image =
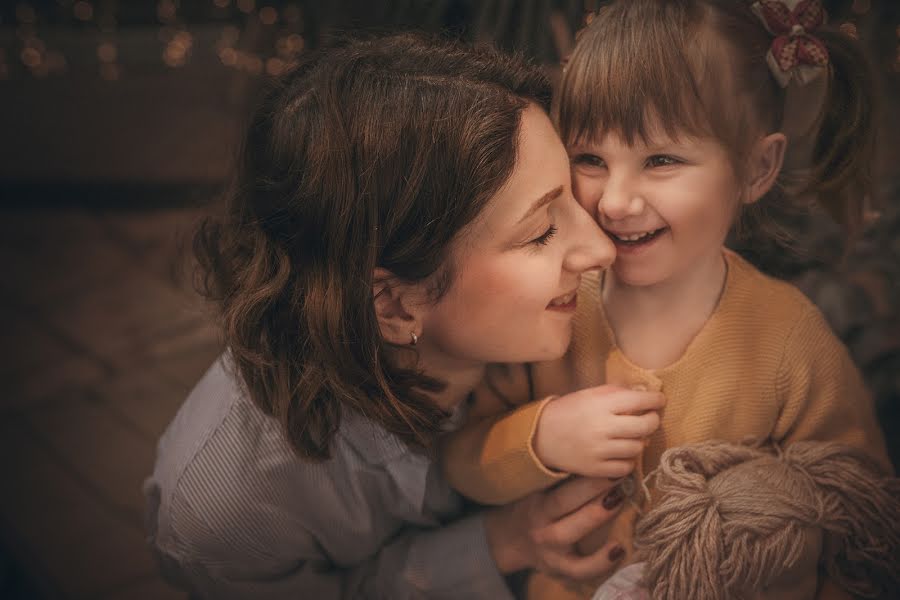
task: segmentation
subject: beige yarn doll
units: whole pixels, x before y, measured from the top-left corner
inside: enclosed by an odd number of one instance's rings
[[[598,590],[593,600],[758,600],[801,600],[814,598],[823,573],[846,592],[860,598],[900,599],[900,479],[881,476],[875,462],[854,448],[836,443],[797,442],[784,449],[717,442],[706,442],[667,450],[654,474],[657,503],[637,522],[635,540],[637,562],[618,572]]]

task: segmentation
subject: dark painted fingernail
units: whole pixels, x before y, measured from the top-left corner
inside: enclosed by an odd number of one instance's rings
[[[620,487],[621,486],[616,486],[603,498],[602,503],[603,507],[608,510],[611,510],[620,504],[624,498],[624,495]]]
[[[620,560],[624,556],[625,552],[623,547],[617,545],[610,550],[609,554],[609,558],[611,562],[616,562]]]

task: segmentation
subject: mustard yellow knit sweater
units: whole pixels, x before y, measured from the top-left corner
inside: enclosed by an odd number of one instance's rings
[[[441,451],[444,469],[450,483],[464,495],[485,504],[504,504],[551,485],[569,475],[546,469],[533,452],[532,441],[543,408],[557,395],[605,383],[661,390],[667,398],[659,430],[652,435],[636,469],[638,478],[656,468],[662,453],[669,448],[710,439],[738,442],[748,437],[785,444],[800,440],[838,441],[860,447],[878,459],[889,473],[892,469],[868,393],[843,344],[834,336],[818,309],[797,288],[764,275],[732,251],[724,251],[728,269],[724,288],[717,308],[679,360],[664,369],[647,370],[634,365],[619,351],[604,313],[598,273],[583,278],[570,349],[562,359],[545,363],[491,367],[483,385],[475,392],[467,426],[447,438]],[[597,549],[609,537],[620,541],[627,550],[625,564],[631,559],[633,526],[638,508],[628,505],[607,528],[586,537],[579,546],[584,553]],[[536,572],[529,584],[529,598],[589,598],[598,582],[574,590]]]

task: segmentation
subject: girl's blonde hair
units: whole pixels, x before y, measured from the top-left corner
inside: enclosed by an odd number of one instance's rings
[[[555,113],[563,140],[569,144],[596,138],[606,132],[617,132],[630,144],[637,138],[647,141],[659,132],[677,139],[681,136],[716,137],[727,149],[738,177],[744,177],[746,153],[761,135],[790,129],[784,121],[786,92],[773,77],[765,58],[773,39],[745,0],[620,0],[603,7],[582,34],[563,77]],[[817,122],[811,158],[799,167],[784,168],[774,189],[761,201],[746,207],[739,224],[742,231],[758,229],[777,235],[780,228],[765,215],[774,208],[806,208],[806,198],[813,197],[852,234],[860,228],[871,193],[875,129],[873,82],[867,62],[856,41],[839,32],[825,29],[814,32],[828,49],[827,90]]]

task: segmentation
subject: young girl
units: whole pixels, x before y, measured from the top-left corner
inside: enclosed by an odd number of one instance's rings
[[[767,206],[814,197],[851,230],[859,224],[869,190],[873,125],[865,65],[853,40],[821,28],[825,14],[818,1],[745,3],[732,0],[622,0],[603,8],[582,35],[564,74],[558,108],[558,127],[569,151],[576,197],[614,241],[619,254],[610,272],[583,279],[571,350],[561,361],[506,369],[476,396],[472,422],[445,444],[445,468],[452,485],[470,497],[486,503],[504,503],[573,474],[593,474],[598,460],[585,446],[599,439],[618,440],[623,431],[599,427],[585,416],[611,409],[608,401],[550,396],[601,383],[661,390],[667,398],[660,429],[651,435],[635,469],[638,478],[655,469],[665,449],[714,438],[737,443],[748,436],[781,444],[802,440],[835,440],[861,448],[891,470],[869,398],[855,366],[818,311],[797,289],[764,275],[722,245],[735,224],[761,233],[778,231],[765,219]],[[609,530],[596,532],[579,543],[581,552],[591,553],[609,539],[622,543],[610,558],[629,561],[634,518],[651,499],[640,493]],[[529,597],[566,598],[568,587],[537,572],[529,584]],[[818,88],[820,106],[792,104],[798,93],[808,102]],[[546,398],[497,417],[506,407],[536,398]],[[622,455],[636,441],[620,440]],[[590,585],[574,595],[590,597]]]

